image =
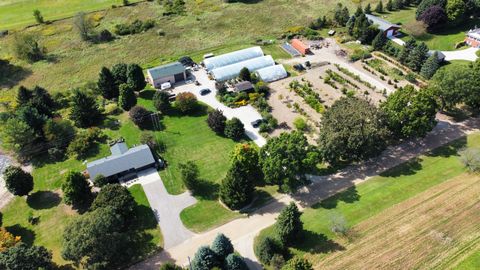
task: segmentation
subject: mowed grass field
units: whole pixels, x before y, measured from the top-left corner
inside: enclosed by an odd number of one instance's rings
[[[41,13],[46,21],[60,19],[72,16],[81,11],[87,12],[99,10],[111,7],[113,5],[122,5],[123,1],[121,0],[0,0],[0,30],[4,30],[21,27],[37,23],[36,22],[33,16],[33,10],[37,9],[41,11]],[[131,3],[140,1],[138,0],[130,0]]]
[[[465,269],[477,262],[480,249],[480,232],[478,228],[480,218],[478,197],[480,193],[480,176],[468,174],[459,160],[458,151],[466,147],[480,147],[480,134],[476,133],[468,136],[394,168],[379,176],[375,177],[364,183],[333,196],[304,210],[302,217],[304,224],[304,230],[298,243],[289,250],[295,256],[304,256],[313,262],[316,269],[362,269],[369,268],[418,269],[434,269],[451,268],[457,264],[465,265]],[[351,228],[348,238],[338,236],[330,230],[333,219],[344,219],[347,226]],[[257,239],[273,234],[273,226],[263,231]]]

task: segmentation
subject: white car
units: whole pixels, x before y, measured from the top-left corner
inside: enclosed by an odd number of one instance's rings
[[[167,83],[162,83],[160,89],[161,87],[161,91],[162,90],[170,89],[172,86],[170,82],[165,82]]]

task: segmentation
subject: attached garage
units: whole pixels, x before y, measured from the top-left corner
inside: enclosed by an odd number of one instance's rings
[[[399,25],[393,24],[381,18],[374,16],[370,14],[366,14],[366,16],[370,23],[376,26],[379,30],[383,31],[386,37],[392,37],[396,36],[401,28],[401,26]]]
[[[147,78],[150,83],[153,87],[158,88],[164,83],[168,82],[172,84],[186,80],[186,70],[184,65],[179,62],[175,62],[170,64],[160,66],[147,70]]]

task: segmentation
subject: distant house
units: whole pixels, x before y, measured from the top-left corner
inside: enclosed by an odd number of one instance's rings
[[[439,62],[441,62],[445,61],[445,56],[446,58],[445,54],[440,51],[431,50],[428,52],[428,56],[429,56],[433,55],[436,51],[437,53],[437,58]]]
[[[387,37],[389,37],[396,36],[401,28],[401,26],[399,25],[393,24],[379,17],[374,16],[370,14],[366,14],[366,16],[370,23],[377,26],[379,30],[382,30]]]
[[[87,169],[90,179],[94,179],[98,175],[102,175],[106,177],[120,177],[131,173],[135,173],[143,169],[156,166],[156,161],[148,145],[142,145],[135,147],[129,149],[125,142],[122,140],[112,144],[110,147],[111,155],[107,157],[103,158],[87,163]]]
[[[244,81],[237,83],[234,87],[236,92],[239,92],[250,91],[254,89],[254,87],[252,83],[248,81]]]
[[[292,39],[290,43],[291,43],[292,47],[293,47],[297,50],[303,55],[311,53],[310,48],[300,40],[298,39]]]
[[[466,33],[465,43],[470,46],[475,48],[479,48],[480,46],[480,28],[476,28],[476,29],[471,30]]]
[[[147,70],[147,79],[153,87],[158,88],[164,83],[168,82],[172,84],[182,81],[186,80],[187,75],[186,74],[186,68],[182,63],[178,62],[174,62],[169,64],[160,66]]]

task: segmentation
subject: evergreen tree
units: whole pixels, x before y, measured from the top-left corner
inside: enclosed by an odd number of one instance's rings
[[[234,140],[238,140],[242,138],[244,136],[245,132],[244,126],[243,123],[237,118],[235,117],[231,119],[226,121],[224,132],[225,136]]]
[[[127,84],[131,85],[132,86],[134,91],[139,91],[143,90],[146,86],[146,83],[142,68],[137,64],[129,64],[127,68],[127,75],[126,73],[127,79]]]
[[[127,84],[121,84],[119,87],[119,99],[118,101],[119,105],[123,110],[128,111],[134,106],[136,105],[137,101],[137,99],[131,85]]]
[[[94,97],[90,95],[83,91],[75,90],[72,97],[72,105],[70,113],[70,119],[74,122],[76,126],[83,128],[89,127],[97,123],[101,115],[98,106]]]
[[[127,71],[128,67],[127,64],[123,63],[119,63],[112,66],[111,72],[115,80],[116,85],[119,86],[120,84],[127,83]]]
[[[294,257],[286,263],[286,265],[281,269],[284,270],[313,270],[312,264],[307,260],[308,259],[298,257]]]
[[[210,128],[217,134],[219,135],[223,135],[225,129],[227,118],[224,116],[222,111],[218,109],[211,111],[208,114],[207,123]]]
[[[111,72],[108,68],[104,67],[102,67],[97,84],[98,88],[105,99],[109,99],[118,98],[119,94],[119,92],[113,76]]]
[[[420,73],[421,75],[427,79],[429,79],[433,76],[440,66],[438,58],[438,52],[435,51],[426,61],[422,67]]]
[[[387,4],[386,5],[386,9],[389,11],[393,11],[393,4],[392,0],[388,0]]]
[[[245,67],[241,69],[239,75],[239,79],[245,81],[249,81],[253,80],[251,78],[251,74],[248,68]]]
[[[411,38],[407,40],[402,48],[398,58],[401,63],[406,64],[411,52],[417,47],[416,41],[412,38]]]
[[[278,237],[282,244],[287,245],[292,243],[303,229],[303,224],[300,219],[301,213],[295,203],[292,202],[282,210],[276,222],[275,227],[275,231]]]
[[[196,252],[191,264],[192,268],[192,270],[210,270],[215,267],[219,267],[219,264],[216,253],[213,250],[206,246],[202,246]]]
[[[393,0],[393,9],[398,10],[402,9],[403,7],[403,0]]]
[[[29,194],[33,189],[34,184],[33,179],[30,173],[24,171],[19,167],[13,166],[9,166],[4,170],[3,176],[5,181],[5,185],[8,191],[14,195],[19,196],[24,196]]]
[[[43,88],[38,86],[35,86],[32,92],[32,97],[31,101],[30,101],[33,107],[35,107],[40,114],[50,117],[52,118],[55,107],[55,103],[53,99],[46,89]]]
[[[30,90],[23,86],[20,86],[18,89],[16,97],[17,108],[24,105],[28,103],[32,97],[32,93]]]
[[[225,270],[247,270],[249,269],[242,257],[241,257],[238,255],[233,253],[228,255],[225,261],[225,267],[224,265]]]
[[[44,247],[40,246],[31,246],[21,242],[14,246],[9,248],[2,252],[0,252],[0,268],[10,270],[27,270],[50,269],[54,269],[54,265],[52,261],[52,253]]]
[[[376,6],[375,8],[375,12],[379,14],[382,13],[383,13],[384,9],[383,11],[383,4],[382,0],[380,0]]]
[[[363,10],[361,6],[362,5],[358,5],[356,10],[354,14],[354,16],[358,18],[360,15],[364,14]]]
[[[62,189],[64,196],[64,200],[67,205],[72,205],[75,207],[85,207],[91,201],[92,197],[92,192],[89,184],[83,175],[79,172],[70,171],[66,175],[64,181],[62,185]]]
[[[337,4],[334,11],[334,20],[337,24],[341,26],[345,26],[350,17],[349,12],[347,7],[343,7],[343,6],[341,3],[337,3]]]
[[[365,8],[364,11],[365,14],[371,14],[372,12],[371,8],[371,4],[369,3],[368,3]]]
[[[40,114],[37,109],[27,104],[27,105],[24,106],[18,109],[16,113],[18,118],[19,119],[24,122],[31,128],[33,129],[35,133],[39,136],[43,136],[43,131],[42,129],[47,119],[46,116]]]
[[[374,50],[381,51],[384,47],[386,44],[388,40],[385,35],[383,31],[379,31],[379,32],[375,37],[372,42],[372,46]]]
[[[38,9],[36,9],[33,11],[33,15],[35,19],[38,24],[42,24],[44,23],[44,19],[41,13]]]
[[[423,42],[422,42],[412,50],[409,56],[407,61],[407,65],[413,70],[417,72],[421,70],[421,68],[425,62],[428,57],[428,54],[429,50],[425,43]]]
[[[156,109],[160,112],[162,113],[166,113],[171,107],[171,105],[169,99],[169,95],[167,92],[163,91],[156,91],[153,97],[153,104]]]
[[[218,259],[222,261],[225,260],[228,255],[233,253],[234,252],[234,248],[232,244],[230,239],[223,234],[221,233],[216,236],[216,237],[212,243],[211,248],[216,254]]]

